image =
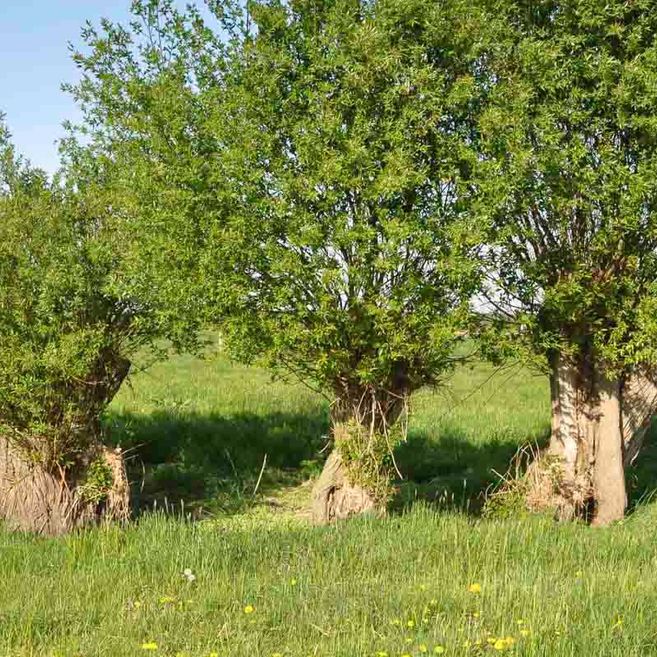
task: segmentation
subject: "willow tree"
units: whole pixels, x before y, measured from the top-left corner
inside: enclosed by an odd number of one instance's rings
[[[650,2],[576,0],[517,1],[497,3],[498,14],[507,27],[488,63],[496,69],[493,97],[480,124],[485,145],[480,162],[492,181],[481,198],[494,230],[489,252],[494,272],[489,294],[497,319],[549,369],[552,401],[552,430],[549,448],[531,472],[530,504],[556,507],[562,518],[583,515],[600,525],[622,517],[626,506],[624,467],[636,455],[642,435],[655,408],[656,389],[649,374],[657,359],[656,286],[657,264],[657,123],[654,110],[657,99],[657,17]]]
[[[101,519],[125,519],[129,511],[129,491],[121,450],[110,446],[101,423],[102,414],[129,373],[132,355],[161,336],[161,323],[148,307],[126,293],[121,281],[122,255],[125,240],[103,181],[104,174],[79,152],[79,166],[53,182],[15,154],[5,127],[0,127],[0,517],[11,527],[48,534],[58,534]]]
[[[77,92],[89,116],[101,117],[114,158],[131,151],[133,166],[143,156],[161,180],[149,189],[188,190],[191,201],[179,212],[172,203],[159,213],[162,230],[194,224],[192,253],[196,253],[207,314],[220,323],[231,353],[248,361],[257,356],[278,371],[292,373],[331,398],[331,436],[334,448],[314,491],[314,515],[321,521],[383,507],[389,493],[393,447],[403,436],[409,397],[420,386],[437,383],[453,362],[454,349],[469,313],[468,301],[477,283],[477,231],[468,212],[474,155],[471,120],[482,87],[475,82],[477,54],[471,42],[481,25],[466,3],[452,1],[435,5],[413,0],[296,0],[248,3],[248,13],[215,2],[212,6],[223,27],[212,34],[197,14],[182,16],[167,2],[136,3],[139,19],[131,29],[108,25],[88,37],[90,51],[77,57],[86,74]],[[196,109],[191,113],[179,112],[178,98]],[[183,178],[188,163],[199,175]]]

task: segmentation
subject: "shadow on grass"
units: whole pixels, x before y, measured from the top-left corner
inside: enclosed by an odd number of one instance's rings
[[[136,511],[157,507],[166,511],[198,513],[202,511],[232,513],[240,511],[253,502],[256,483],[261,497],[282,487],[298,484],[315,474],[322,467],[317,458],[326,441],[329,416],[319,413],[313,415],[276,413],[264,416],[251,413],[239,413],[228,416],[208,415],[171,411],[160,411],[148,416],[127,413],[110,415],[105,422],[107,432],[113,444],[120,444],[126,452],[130,478],[133,483],[133,504]]]
[[[442,434],[437,441],[425,433],[411,433],[406,443],[396,448],[395,459],[405,479],[398,483],[398,493],[392,502],[392,510],[398,512],[407,508],[418,501],[461,510],[474,515],[481,514],[487,490],[500,482],[501,478],[508,472],[519,446],[519,442],[495,437],[476,445],[463,434],[453,431]],[[646,435],[643,448],[635,464],[627,469],[626,474],[630,513],[642,505],[657,502],[657,416]],[[549,430],[541,435],[528,437],[522,444],[531,444],[543,448],[547,446],[549,439]]]
[[[645,437],[643,447],[633,466],[627,469],[626,479],[629,501],[629,511],[631,512],[641,505],[653,502],[657,499],[657,418],[655,417]]]
[[[153,507],[194,516],[209,513],[239,513],[254,504],[256,484],[259,500],[277,504],[273,495],[282,490],[297,486],[321,471],[328,428],[328,414],[321,411],[305,414],[273,413],[265,415],[244,412],[228,416],[196,414],[175,409],[156,412],[148,416],[136,414],[109,414],[105,423],[110,438],[128,453],[130,478],[133,483],[133,504],[137,513]],[[514,440],[494,438],[476,445],[463,434],[452,430],[435,437],[423,432],[411,432],[406,443],[396,448],[395,459],[404,478],[397,483],[398,492],[391,504],[391,511],[398,512],[408,508],[417,501],[460,509],[473,514],[480,513],[486,489],[500,479],[498,473],[506,472],[518,446]],[[260,477],[266,457],[266,465]]]
[[[392,510],[403,511],[417,501],[458,509],[475,515],[481,512],[487,489],[500,481],[500,476],[506,473],[519,446],[518,441],[496,437],[486,442],[475,444],[466,435],[452,430],[441,435],[439,441],[424,433],[411,433],[407,441],[396,450],[395,460],[404,477],[398,486],[398,493],[392,501]],[[527,441],[543,445],[548,436],[528,437]]]

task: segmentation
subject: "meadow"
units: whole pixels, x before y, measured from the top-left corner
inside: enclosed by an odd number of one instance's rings
[[[105,422],[108,433],[129,451],[136,517],[128,527],[106,526],[54,540],[0,532],[0,654],[4,657],[122,657],[152,654],[183,657],[417,657],[423,655],[632,656],[657,655],[657,509],[649,497],[657,478],[652,440],[630,478],[633,510],[622,523],[598,531],[579,523],[556,525],[550,518],[509,513],[507,518],[481,515],[485,490],[503,474],[519,445],[544,441],[549,428],[547,380],[518,366],[496,372],[486,363],[460,368],[440,390],[425,390],[414,396],[408,439],[395,458],[403,475],[386,519],[362,518],[325,527],[311,526],[305,514],[312,477],[319,471],[328,423],[328,402],[315,392],[293,382],[273,381],[267,372],[230,363],[220,352],[201,360],[182,355],[135,374],[113,404]]]

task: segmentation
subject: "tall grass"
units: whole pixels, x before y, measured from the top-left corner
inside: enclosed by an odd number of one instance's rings
[[[655,551],[657,508],[647,502],[638,506],[623,524],[599,531],[578,524],[557,525],[547,518],[482,519],[476,514],[483,489],[502,472],[519,444],[544,439],[548,429],[547,382],[524,371],[502,373],[489,380],[491,369],[483,364],[457,372],[446,391],[424,391],[416,396],[408,441],[396,455],[405,478],[394,510],[386,520],[362,519],[323,528],[310,526],[300,512],[308,496],[307,476],[317,470],[327,424],[327,401],[302,386],[273,381],[261,370],[234,366],[219,355],[202,362],[183,356],[138,375],[115,403],[105,423],[116,439],[133,450],[131,468],[141,513],[128,528],[106,527],[55,540],[0,533],[0,655],[10,657],[117,657],[141,655],[330,657],[512,654],[534,656],[657,655],[657,575]],[[655,479],[647,458],[631,479],[636,482],[635,499]],[[256,495],[254,489],[266,454],[266,469]]]

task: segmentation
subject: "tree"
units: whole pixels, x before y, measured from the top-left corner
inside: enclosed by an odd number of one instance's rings
[[[296,0],[249,3],[247,13],[224,4],[214,7],[224,31],[210,34],[197,13],[185,18],[164,2],[135,3],[138,18],[131,31],[107,24],[87,40],[91,52],[77,56],[86,76],[77,91],[89,115],[109,117],[112,158],[123,157],[138,144],[143,161],[157,162],[170,189],[188,188],[179,172],[187,161],[199,162],[192,213],[168,211],[165,226],[197,225],[195,246],[208,314],[219,323],[231,353],[247,361],[258,356],[278,372],[292,373],[331,398],[331,436],[335,447],[314,490],[314,514],[321,521],[383,507],[389,494],[393,447],[402,435],[410,394],[421,386],[438,383],[454,361],[453,352],[469,316],[469,299],[478,282],[478,230],[467,211],[475,156],[470,118],[480,103],[473,73],[477,56],[471,40],[479,27],[479,16],[457,1],[432,5],[414,0]],[[172,93],[197,109],[184,117],[175,109]]]
[[[122,225],[112,208],[112,199],[104,185],[102,170],[80,150],[78,168],[70,167],[53,182],[16,155],[5,127],[0,127],[0,515],[11,527],[54,535],[102,518],[126,519],[129,509],[129,491],[121,449],[107,447],[100,417],[130,371],[130,359],[135,351],[150,345],[162,333],[154,312],[121,290]]]
[[[491,181],[481,196],[482,210],[494,229],[488,255],[494,273],[488,295],[497,316],[494,339],[500,347],[500,324],[549,370],[552,401],[552,429],[549,447],[531,471],[530,503],[556,507],[561,517],[586,516],[601,525],[622,517],[627,504],[623,465],[636,456],[640,439],[656,406],[656,389],[649,374],[657,359],[657,325],[655,321],[657,258],[657,124],[654,113],[657,75],[657,17],[650,2],[572,0],[521,1],[499,2],[496,9],[506,28],[488,62],[496,79],[490,102],[480,122],[482,139],[481,177]]]

